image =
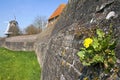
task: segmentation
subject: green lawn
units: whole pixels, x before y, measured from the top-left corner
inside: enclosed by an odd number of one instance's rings
[[[0,80],[40,80],[40,74],[41,70],[39,65],[37,61],[37,58],[34,52],[24,51],[12,51],[4,48],[0,48]]]

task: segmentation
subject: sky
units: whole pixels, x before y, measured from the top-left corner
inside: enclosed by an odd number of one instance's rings
[[[22,30],[28,26],[28,25],[32,24],[37,16],[46,16],[44,17],[49,18],[50,16],[60,4],[65,3],[67,4],[68,0],[0,0],[0,37],[4,37],[5,36],[4,33],[6,29],[9,22],[10,21],[15,19],[16,16],[16,19],[19,25],[19,28]]]

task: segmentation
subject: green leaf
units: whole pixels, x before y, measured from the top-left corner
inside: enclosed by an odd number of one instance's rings
[[[88,50],[86,51],[90,54],[93,54],[93,50]]]
[[[103,62],[104,60],[103,56],[97,55],[95,55],[93,59],[93,62],[99,63],[97,62]]]
[[[117,45],[117,41],[115,40],[110,44],[109,45],[109,49],[111,50],[115,49],[116,45]]]
[[[111,53],[111,50],[110,49],[106,49],[105,52],[107,54]]]
[[[98,52],[99,43],[97,38],[93,38],[93,42],[92,45],[96,52],[97,50]]]
[[[89,62],[84,61],[81,63],[85,66],[90,66],[92,64]]]
[[[108,47],[109,41],[105,40],[108,38],[104,38],[106,39],[101,40],[100,45],[101,43],[102,49],[103,49]]]
[[[113,56],[115,56],[115,51],[113,49],[111,52],[112,57]]]
[[[86,50],[86,48],[82,48],[79,50],[84,51]]]
[[[104,37],[105,33],[101,30],[103,29],[97,29],[97,32],[96,30],[98,37]]]
[[[80,57],[80,60],[83,60],[85,57],[85,51],[80,51],[76,54]]]
[[[110,57],[108,60],[109,63],[114,65],[116,62],[116,57]]]

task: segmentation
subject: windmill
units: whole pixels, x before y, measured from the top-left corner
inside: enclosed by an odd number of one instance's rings
[[[7,37],[13,36],[17,35],[15,34],[19,32],[18,23],[16,20],[16,17],[14,15],[14,20],[9,21],[7,28],[5,32],[5,35],[7,35]]]

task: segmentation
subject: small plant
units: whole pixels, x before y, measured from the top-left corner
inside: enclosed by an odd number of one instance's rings
[[[116,59],[114,48],[115,49],[116,44],[117,40],[113,38],[112,32],[111,28],[107,33],[103,32],[103,30],[101,29],[97,29],[96,32],[96,36],[90,37],[85,39],[83,43],[83,45],[84,47],[80,49],[81,50],[77,53],[80,58],[81,63],[85,66],[93,66],[97,64],[99,64],[99,66],[104,66],[101,68],[105,69],[103,70],[105,74],[108,73],[112,72],[110,71],[114,71],[116,70],[115,66],[116,62],[117,57]]]

